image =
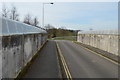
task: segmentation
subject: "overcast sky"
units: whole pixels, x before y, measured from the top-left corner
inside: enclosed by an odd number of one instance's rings
[[[89,30],[91,27],[94,30],[100,30],[113,29],[117,29],[118,25],[118,3],[116,2],[56,2],[52,5],[48,4],[45,4],[45,25],[48,24],[50,24],[58,28],[59,27],[65,27],[69,29],[80,30]],[[38,25],[42,26],[42,3],[40,2],[15,2],[13,3],[9,2],[4,4],[9,8],[11,8],[11,5],[15,5],[17,8],[20,15],[20,19],[23,20],[23,18],[25,15],[25,14],[29,13],[33,16],[37,16],[39,18],[40,24]]]

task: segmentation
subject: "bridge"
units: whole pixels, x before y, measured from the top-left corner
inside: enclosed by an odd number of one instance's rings
[[[11,78],[18,79],[37,78],[41,79],[45,78],[58,79],[73,80],[78,78],[79,79],[83,79],[94,78],[103,80],[118,80],[119,76],[119,53],[119,46],[120,42],[119,35],[117,30],[101,31],[82,31],[78,32],[77,39],[77,41],[56,40],[47,40],[47,33],[46,31],[36,27],[25,24],[7,19],[5,18],[0,18],[0,23],[2,23],[2,25],[0,25],[1,30],[2,30],[0,34],[0,64],[1,68],[0,69],[0,78],[4,80],[5,79]]]

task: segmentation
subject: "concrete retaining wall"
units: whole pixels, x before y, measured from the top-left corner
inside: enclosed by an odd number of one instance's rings
[[[43,35],[42,37],[43,34],[28,34],[24,35],[19,35],[7,36],[3,36],[2,39],[2,78],[15,78],[16,76],[20,71],[29,61],[32,57],[38,50],[39,48],[40,50],[41,45],[46,41],[47,37],[44,33],[44,37]],[[42,40],[43,38],[43,42]]]
[[[96,34],[91,31],[91,33],[89,32],[90,33],[85,32],[85,33],[83,32],[79,32],[78,34],[77,41],[82,43],[85,44],[95,47],[108,52],[118,56],[118,41],[120,44],[120,39],[119,39],[117,34],[111,34],[107,32],[107,34],[103,33],[99,34],[98,33]]]

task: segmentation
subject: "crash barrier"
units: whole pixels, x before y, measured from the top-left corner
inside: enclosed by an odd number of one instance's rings
[[[1,74],[1,78],[14,78],[18,75],[21,70],[31,59],[41,47],[43,43],[45,43],[47,39],[47,33],[46,31],[39,28],[22,23],[3,18],[0,18],[0,23],[3,25],[0,25],[1,30],[2,28],[0,39],[0,45],[3,45],[0,48],[0,55],[2,59],[0,63],[1,66],[2,64]]]
[[[80,31],[78,32],[77,41],[84,44],[89,45],[93,47],[98,48],[102,50],[106,51],[117,56],[118,56],[118,51],[119,47],[118,49],[118,44],[120,44],[119,33],[118,35],[118,30],[103,30],[105,31],[101,30],[103,31]]]

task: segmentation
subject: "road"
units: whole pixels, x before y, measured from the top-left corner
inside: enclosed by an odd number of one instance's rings
[[[54,41],[48,41],[47,43],[42,50],[38,53],[38,57],[33,61],[30,67],[26,73],[25,74],[23,78],[60,78],[61,77],[61,73],[59,67],[57,56],[56,46]]]
[[[71,74],[72,78],[118,78],[118,65],[115,64],[106,59],[95,54],[74,43],[73,43],[70,41],[55,41],[57,42],[62,53],[67,64],[69,70]]]

